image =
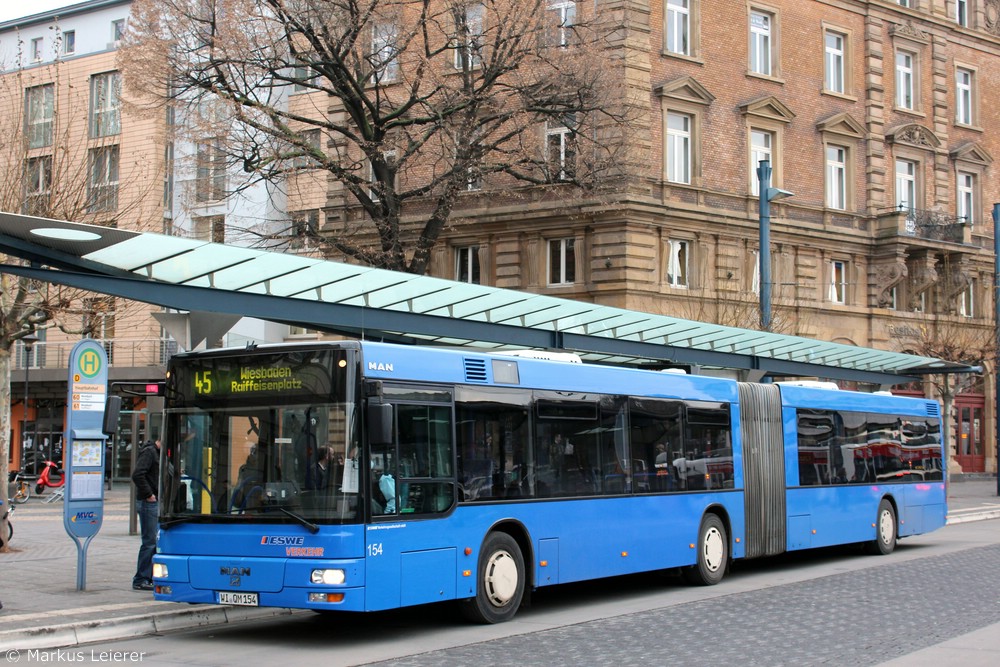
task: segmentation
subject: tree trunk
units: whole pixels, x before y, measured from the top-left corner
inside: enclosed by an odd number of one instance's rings
[[[11,425],[11,393],[10,389],[11,353],[10,348],[0,348],[0,424]],[[10,508],[6,505],[10,502],[9,483],[9,461],[12,445],[10,438],[14,428],[0,429],[0,479],[3,485],[3,507],[0,511],[0,517]],[[0,551],[7,552],[8,548],[5,542],[8,532],[7,519],[0,519]]]

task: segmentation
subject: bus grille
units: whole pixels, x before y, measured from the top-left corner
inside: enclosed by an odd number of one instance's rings
[[[465,374],[466,382],[486,383],[488,379],[487,377],[486,364],[485,359],[468,358],[464,358]]]
[[[936,402],[927,402],[927,412],[928,416],[936,417],[940,416],[940,405]]]

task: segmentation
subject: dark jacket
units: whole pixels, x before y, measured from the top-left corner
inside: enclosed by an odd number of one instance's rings
[[[138,453],[136,464],[131,476],[133,482],[136,488],[136,497],[140,500],[144,500],[157,493],[159,473],[159,451],[152,441],[148,441]]]

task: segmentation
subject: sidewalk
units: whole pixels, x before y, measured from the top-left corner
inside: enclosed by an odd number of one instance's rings
[[[25,504],[16,506],[13,517],[14,533],[10,553],[0,553],[0,653],[8,649],[57,648],[104,640],[121,639],[177,629],[290,614],[288,609],[189,605],[154,601],[150,592],[134,591],[131,586],[140,540],[139,535],[129,535],[129,483],[116,482],[112,491],[105,493],[105,515],[101,529],[87,549],[85,591],[77,591],[77,547],[63,527],[63,502],[45,503],[52,490],[41,497],[34,496]]]
[[[0,599],[5,607],[0,612],[0,650],[68,647],[96,641],[122,639],[171,630],[291,614],[285,609],[190,605],[152,601],[150,593],[131,590],[131,582],[140,541],[138,535],[128,535],[129,486],[121,481],[106,496],[104,524],[88,549],[85,591],[77,591],[77,548],[62,526],[62,502],[48,503],[36,497],[17,507],[13,518],[15,530],[11,553],[0,554]],[[1000,518],[1000,505],[995,478],[949,483],[949,523]]]

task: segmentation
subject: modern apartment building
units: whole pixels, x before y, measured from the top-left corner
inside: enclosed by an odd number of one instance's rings
[[[507,184],[472,178],[431,258],[430,273],[442,277],[738,326],[757,326],[760,286],[758,164],[766,159],[773,170],[772,185],[795,194],[771,203],[771,249],[775,331],[850,344],[972,361],[993,352],[993,202],[1000,201],[1000,184],[993,156],[1000,154],[1000,111],[988,102],[1000,95],[1000,0],[824,0],[754,2],[745,0],[600,0],[585,10],[607,12],[622,23],[611,48],[637,114],[629,130],[631,169],[616,191],[591,194],[557,186],[536,197],[527,189],[508,197]],[[358,208],[341,183],[321,172],[299,174],[282,191],[258,188],[233,199],[212,178],[230,178],[206,141],[172,141],[168,126],[185,120],[147,112],[132,119],[125,108],[118,137],[121,164],[143,164],[143,188],[130,195],[122,178],[119,196],[144,202],[119,223],[237,243],[227,234],[260,221],[280,227],[285,219],[324,233],[358,217]],[[115,21],[128,18],[128,1],[92,0],[64,12],[53,32],[54,13],[0,25],[0,52],[14,33],[24,46],[19,69],[27,100],[50,72],[74,72],[75,91],[102,89],[99,77],[114,70]],[[954,470],[996,471],[992,383],[989,376],[937,379],[897,390],[932,395],[951,405]],[[557,131],[539,126],[536,138],[570,168],[577,157]],[[337,113],[317,91],[286,90],[288,106]],[[549,8],[562,27],[572,23],[576,4],[553,0]],[[116,347],[128,337],[117,318],[112,337]],[[281,339],[282,330],[250,333],[259,340]],[[158,327],[136,338],[160,340]],[[36,39],[42,39],[40,62],[33,61]],[[65,52],[71,30],[75,52]],[[45,59],[61,50],[58,64]]]
[[[0,24],[0,105],[3,109],[4,150],[0,156],[5,181],[16,184],[4,190],[3,210],[26,214],[224,242],[246,242],[240,235],[267,229],[285,217],[283,197],[263,186],[251,186],[230,197],[230,170],[211,140],[173,131],[185,118],[163,107],[154,108],[125,94],[117,57],[131,7],[131,0],[93,0]],[[12,368],[12,468],[21,467],[24,457],[60,458],[65,412],[68,356],[79,335],[50,328],[38,332],[40,339],[27,347],[18,343]],[[87,327],[94,338],[102,341],[110,360],[110,381],[141,384],[163,379],[166,359],[178,349],[178,343],[151,314],[158,308],[98,295],[85,295],[71,313],[59,316],[71,331]],[[128,473],[131,446],[155,434],[147,431],[146,398],[126,394],[115,475]],[[231,331],[233,339],[282,340],[289,328],[246,319]]]

